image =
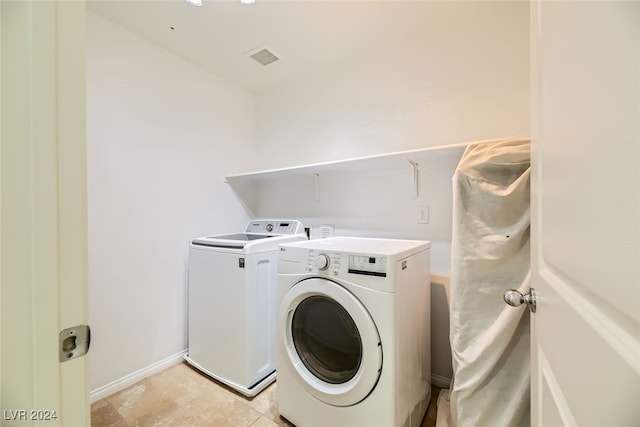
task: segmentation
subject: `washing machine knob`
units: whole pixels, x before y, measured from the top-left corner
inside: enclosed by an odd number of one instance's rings
[[[328,269],[330,262],[330,261],[329,257],[325,254],[319,254],[315,259],[315,264],[318,269],[323,271]]]

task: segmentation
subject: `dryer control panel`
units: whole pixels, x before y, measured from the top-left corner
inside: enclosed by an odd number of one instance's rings
[[[386,257],[380,256],[356,255],[349,255],[348,270],[349,273],[383,277],[387,276],[387,261]]]
[[[340,264],[341,253],[327,253],[311,250],[307,254],[307,263],[306,272],[325,272],[329,271],[336,276],[340,274]]]
[[[313,250],[309,250],[307,254],[307,264],[306,271],[319,273],[326,272],[335,276],[340,275],[341,267],[346,267],[346,273],[380,277],[387,277],[387,257],[378,255],[336,253]]]

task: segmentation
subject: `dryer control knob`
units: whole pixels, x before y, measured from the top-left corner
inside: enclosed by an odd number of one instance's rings
[[[330,261],[329,257],[325,254],[319,254],[315,259],[315,264],[318,269],[323,271],[328,269],[330,262]]]

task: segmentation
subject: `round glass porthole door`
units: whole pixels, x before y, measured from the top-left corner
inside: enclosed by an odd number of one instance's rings
[[[313,295],[301,301],[294,311],[292,318],[291,330],[294,347],[302,362],[309,371],[321,380],[331,384],[342,384],[354,378],[359,369],[362,358],[362,341],[356,325],[349,313],[336,301],[323,295]]]
[[[280,327],[284,327],[287,353],[297,375],[298,380],[308,392],[324,402],[338,406],[348,406],[358,403],[368,395],[377,383],[380,373],[382,361],[382,352],[379,335],[376,327],[368,312],[359,300],[350,292],[338,283],[326,279],[315,278],[304,280],[293,286],[283,299],[279,316]]]

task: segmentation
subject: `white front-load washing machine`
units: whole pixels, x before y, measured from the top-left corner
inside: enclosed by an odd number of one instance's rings
[[[188,353],[184,359],[202,372],[247,396],[254,396],[275,380],[276,358],[275,332],[275,317],[278,302],[276,280],[279,243],[307,239],[302,224],[296,220],[251,220],[243,232],[200,237],[191,241],[189,253],[188,340]]]
[[[325,239],[281,244],[278,263],[278,292],[280,303],[277,315],[277,365],[278,403],[280,415],[299,427],[356,426],[381,427],[420,426],[430,400],[430,242],[422,241],[336,237]]]

